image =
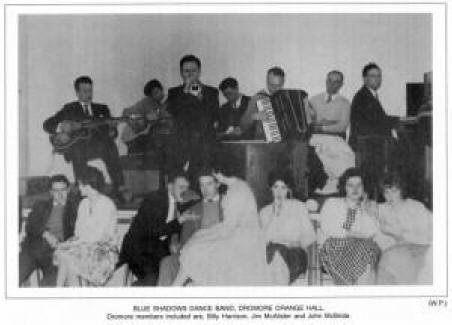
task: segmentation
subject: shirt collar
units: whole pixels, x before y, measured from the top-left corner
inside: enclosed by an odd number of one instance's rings
[[[374,97],[377,97],[377,91],[374,90],[369,87],[366,86],[366,87],[371,93]]]
[[[211,198],[212,202],[218,202],[220,199],[220,197],[218,193],[212,200]],[[205,198],[203,200],[204,203],[210,202],[208,201],[211,201]]]
[[[89,107],[91,107],[91,103],[89,102],[85,102],[79,101],[80,104],[83,108],[85,104],[86,105]]]
[[[339,95],[339,93],[338,93],[331,95],[331,101],[334,101]],[[329,96],[330,95],[326,92],[325,91],[324,97],[325,101],[327,101]]]

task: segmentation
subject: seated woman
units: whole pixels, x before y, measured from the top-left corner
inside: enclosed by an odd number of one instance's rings
[[[326,271],[332,276],[335,284],[343,285],[370,284],[375,283],[375,267],[378,261],[380,249],[373,239],[379,232],[376,216],[377,208],[376,203],[367,199],[365,188],[365,180],[362,172],[356,168],[352,168],[345,171],[339,180],[338,188],[341,197],[326,200],[320,214],[321,232],[321,242],[320,258]]]
[[[180,268],[173,285],[178,286],[184,285],[188,280],[192,280],[192,285],[201,286],[256,286],[270,284],[269,268],[266,262],[266,248],[264,234],[259,225],[257,208],[254,194],[246,182],[235,177],[227,177],[219,173],[214,175],[220,183],[227,185],[227,192],[221,203],[223,211],[223,221],[205,229],[200,229],[189,239],[180,252]]]
[[[376,238],[383,251],[378,267],[377,280],[378,284],[394,285],[399,284],[423,284],[432,283],[430,277],[425,275],[426,271],[432,268],[431,261],[428,264],[428,253],[431,247],[432,239],[432,213],[420,202],[412,199],[406,198],[406,192],[404,183],[400,176],[396,173],[389,173],[382,179],[381,186],[385,200],[379,207],[379,221],[382,234]]]
[[[115,238],[116,222],[116,208],[112,200],[105,195],[101,194],[101,190],[104,186],[104,179],[102,173],[96,169],[88,166],[79,179],[79,186],[81,193],[85,198],[80,202],[75,227],[74,236],[68,240],[60,244],[55,251],[54,258],[54,262],[58,267],[57,286],[80,286],[80,280],[91,285],[103,285],[108,279],[113,272],[118,256]]]
[[[270,265],[273,282],[282,285],[288,285],[297,279],[300,275],[306,271],[308,261],[306,248],[315,241],[315,233],[311,221],[309,220],[308,211],[304,203],[296,199],[292,199],[292,191],[294,184],[290,170],[276,170],[269,173],[268,183],[271,188],[273,198],[273,202],[263,208],[260,212],[260,223],[265,233],[267,245],[267,261]]]

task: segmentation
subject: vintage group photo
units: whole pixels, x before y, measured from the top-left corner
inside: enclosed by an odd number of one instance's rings
[[[146,13],[140,14],[22,14],[18,20],[19,191],[17,287],[22,288],[236,286],[314,287],[329,286],[396,286],[433,285],[433,209],[432,132],[433,36],[431,13],[249,13],[219,14],[185,13],[171,14]]]

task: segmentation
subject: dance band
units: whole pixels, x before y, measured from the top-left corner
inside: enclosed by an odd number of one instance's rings
[[[121,118],[113,118],[107,105],[93,102],[93,82],[89,76],[78,77],[74,83],[77,100],[64,105],[62,109],[44,121],[43,128],[50,136],[55,151],[72,164],[80,196],[69,197],[69,180],[61,174],[51,177],[51,199],[34,205],[27,222],[19,259],[20,286],[24,283],[34,269],[43,271],[42,286],[104,286],[118,269],[124,266],[135,276],[135,286],[212,286],[291,285],[307,272],[311,250],[317,248],[323,270],[338,285],[375,284],[416,284],[425,282],[428,257],[431,253],[432,229],[431,212],[420,202],[406,197],[404,180],[397,171],[387,169],[378,186],[384,203],[378,203],[371,198],[365,169],[355,167],[360,139],[375,136],[392,138],[399,118],[386,115],[379,98],[382,70],[373,62],[362,69],[363,85],[350,102],[339,93],[345,79],[342,72],[334,70],[326,75],[326,91],[311,97],[303,89],[284,89],[286,74],[280,67],[269,68],[266,75],[266,87],[250,97],[240,92],[238,81],[232,77],[224,78],[218,89],[201,82],[201,59],[188,54],[180,60],[179,69],[183,84],[169,89],[166,97],[162,83],[153,78],[144,86],[144,98],[124,110]],[[150,150],[158,151],[166,185],[143,200],[124,238],[118,241],[116,225],[116,204],[121,202],[125,184],[115,139],[119,135],[115,125],[125,120],[126,124],[120,137],[127,146],[129,154],[144,153]],[[234,169],[221,146],[221,141],[260,140],[267,143],[280,143],[285,153],[274,162],[274,168],[268,175],[268,185],[273,200],[259,210],[252,187]],[[310,219],[306,201],[315,194],[326,198],[320,208],[320,228],[316,230]],[[228,102],[219,107],[219,89]],[[94,168],[92,160],[100,160],[105,168]],[[106,191],[108,180],[111,191]]]

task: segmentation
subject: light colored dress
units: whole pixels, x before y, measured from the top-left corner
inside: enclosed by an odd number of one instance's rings
[[[269,249],[273,244],[277,250],[273,258],[271,259],[270,266],[273,282],[280,285],[286,285],[306,271],[307,263],[307,257],[306,248],[315,241],[316,238],[313,226],[310,220],[307,208],[301,201],[294,199],[284,200],[284,202],[278,212],[274,204],[266,205],[260,212],[260,221],[265,233],[267,245],[267,254],[269,254]]]
[[[366,200],[356,209],[350,209],[347,204],[345,198],[330,198],[325,202],[321,212],[321,234],[320,243],[322,244],[320,252],[320,258],[324,267],[331,276],[336,284],[343,285],[353,285],[357,283],[361,275],[365,273],[369,267],[374,268],[378,261],[380,250],[377,244],[373,239],[379,232],[378,224],[376,218],[377,208],[375,202]]]
[[[90,208],[90,203],[88,198],[83,199],[79,205],[77,219],[75,226],[74,236],[68,240],[60,244],[55,251],[54,260],[56,265],[63,262],[70,267],[72,272],[90,283],[96,285],[101,285],[105,283],[113,272],[115,266],[117,261],[118,252],[118,248],[116,240],[116,207],[112,200],[106,196],[100,195],[94,206]]]
[[[187,242],[181,250],[180,259],[181,267],[196,286],[252,286],[269,285],[271,280],[268,266],[266,262],[266,244],[264,232],[259,226],[257,208],[254,195],[246,182],[236,178],[228,187],[227,193],[222,201],[223,213],[224,217],[223,221],[209,228],[198,230]]]
[[[428,255],[431,251],[432,233],[432,214],[421,202],[411,199],[406,199],[396,206],[385,203],[379,205],[379,221],[382,234],[377,236],[376,240],[383,251],[378,268],[378,283],[391,285],[398,284],[431,284],[432,265]]]

